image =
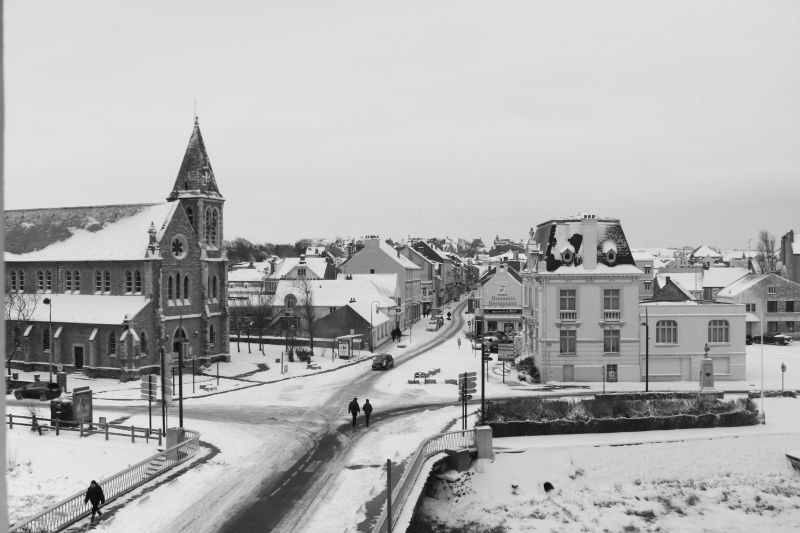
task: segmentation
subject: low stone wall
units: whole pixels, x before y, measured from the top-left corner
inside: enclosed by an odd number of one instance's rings
[[[698,428],[727,427],[753,425],[760,423],[759,411],[741,411],[721,414],[710,413],[698,415],[679,415],[633,418],[610,418],[581,420],[527,421],[492,422],[488,424],[492,429],[494,438],[506,437],[561,434],[621,432]]]

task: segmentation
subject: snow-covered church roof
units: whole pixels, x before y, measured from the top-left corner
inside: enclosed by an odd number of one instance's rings
[[[14,210],[5,211],[5,228],[6,234],[5,261],[54,261],[139,260],[144,258],[149,244],[149,229],[152,223],[156,230],[156,242],[160,240],[167,223],[178,206],[177,202],[155,204],[133,204]]]

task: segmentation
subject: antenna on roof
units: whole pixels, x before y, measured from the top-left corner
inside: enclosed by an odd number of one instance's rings
[[[195,96],[194,101],[194,113],[195,125],[199,124],[198,123],[197,108],[197,99]]]

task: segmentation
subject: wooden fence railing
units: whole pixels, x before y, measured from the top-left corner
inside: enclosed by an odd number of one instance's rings
[[[152,439],[157,440],[160,446],[162,442],[161,431],[157,428],[148,428],[118,424],[77,422],[28,416],[8,414],[8,426],[10,430],[16,425],[37,428],[41,431],[55,431],[57,436],[62,431],[77,431],[82,436],[93,434],[104,434],[107,441],[111,435],[130,437],[132,443],[138,439],[148,442]]]

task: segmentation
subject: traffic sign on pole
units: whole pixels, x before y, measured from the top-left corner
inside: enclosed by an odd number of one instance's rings
[[[476,377],[477,375],[478,374],[474,371],[472,372],[466,372],[459,374],[459,378]]]
[[[459,394],[459,400],[464,401],[466,398],[466,400],[470,400],[474,397],[470,394],[466,395],[467,396]],[[474,392],[476,391],[471,391]]]
[[[141,398],[145,400],[156,400],[158,387],[157,386],[156,375],[151,374],[149,375],[142,376],[141,387]]]
[[[475,387],[477,383],[477,381],[475,377],[473,377],[466,380],[460,379],[459,378],[458,383],[459,387],[464,387],[462,386],[466,383],[467,388],[471,387]]]

